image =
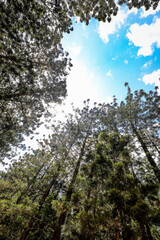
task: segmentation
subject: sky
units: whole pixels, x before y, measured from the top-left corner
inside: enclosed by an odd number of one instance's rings
[[[68,96],[65,101],[68,106],[72,102],[77,106],[82,106],[83,100],[90,99],[94,102],[111,102],[115,94],[118,100],[119,101],[124,100],[127,91],[123,83],[128,82],[132,90],[133,91],[143,89],[147,92],[154,89],[155,85],[160,87],[160,12],[160,3],[156,10],[151,9],[146,12],[143,7],[139,10],[134,8],[130,10],[126,7],[121,7],[118,12],[117,16],[113,17],[111,22],[99,22],[95,19],[91,19],[90,23],[87,27],[84,23],[80,23],[77,18],[73,23],[74,31],[69,34],[65,34],[62,40],[62,44],[65,50],[68,51],[73,63],[73,67],[67,79],[67,86]]]

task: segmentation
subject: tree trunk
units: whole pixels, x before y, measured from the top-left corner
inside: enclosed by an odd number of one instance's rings
[[[147,132],[145,130],[145,133],[149,140],[156,150],[160,157],[160,151],[157,146],[157,144],[155,144],[155,143]],[[158,143],[159,145],[159,142]]]
[[[73,189],[75,183],[79,170],[81,161],[84,154],[85,147],[87,138],[88,138],[88,132],[84,140],[80,153],[77,163],[75,167],[73,175],[67,191],[66,194],[65,201],[69,203],[70,202]],[[55,231],[53,235],[53,240],[58,240],[60,239],[62,226],[63,226],[67,215],[67,209],[63,209],[61,213],[60,214],[58,221],[58,223],[55,229]]]
[[[116,240],[119,240],[119,230],[118,221],[116,221],[115,224],[116,225],[115,228],[116,236]]]
[[[21,194],[18,198],[16,202],[16,204],[19,204],[21,200],[23,195],[27,192],[28,188],[29,190],[30,188],[31,187],[33,183],[35,183],[37,177],[44,166],[44,162],[42,165],[38,170],[31,181],[30,182],[27,187]]]
[[[61,233],[61,229],[65,221],[67,213],[67,209],[66,211],[65,209],[63,213],[62,211],[59,217],[58,223],[56,227],[55,231],[53,235],[53,240],[59,240],[60,238]]]
[[[131,126],[133,131],[138,139],[143,149],[150,164],[151,165],[156,177],[160,183],[160,171],[157,166],[156,163],[150,153],[147,147],[147,146],[140,135],[132,122],[130,121]]]
[[[20,237],[19,240],[26,240],[27,237],[33,225],[36,220],[35,219],[31,217],[29,221],[27,226],[23,229]],[[55,181],[57,177],[57,174],[51,181],[49,185],[43,195],[39,203],[38,214],[40,210],[41,210],[42,206],[44,203],[46,199],[49,194],[51,188],[54,184]]]
[[[49,193],[57,178],[60,170],[60,165],[57,170],[57,174],[53,177],[50,183],[46,189],[43,195],[42,196],[41,201],[40,199],[39,204],[38,213],[39,213],[42,207],[45,202],[46,199],[49,194]],[[27,237],[31,228],[36,220],[34,217],[31,217],[28,223],[28,226],[23,229],[20,237],[19,240],[26,240]],[[69,149],[66,156],[66,158],[69,153],[71,149],[70,147]]]
[[[146,224],[147,233],[148,237],[149,240],[153,240],[152,234],[151,233],[150,228],[148,224]]]
[[[144,224],[142,223],[140,223],[141,235],[141,240],[148,240],[146,233]]]
[[[33,224],[35,221],[32,217],[29,221],[27,226],[23,229],[20,237],[19,240],[25,240],[27,237],[33,225]]]

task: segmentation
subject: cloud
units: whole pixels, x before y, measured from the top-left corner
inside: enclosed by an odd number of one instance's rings
[[[110,23],[107,22],[103,23],[105,22],[100,22],[99,25],[98,32],[100,36],[100,38],[104,41],[102,42],[107,43],[109,41],[109,37],[108,36],[112,34],[113,34],[118,31],[119,28],[120,30],[121,25],[125,23],[124,22],[126,18],[125,11],[123,10],[119,10],[118,14],[116,15],[118,16],[113,17]]]
[[[112,77],[112,73],[110,69],[106,74],[106,76]]]
[[[75,44],[77,43],[72,43],[72,45],[70,47],[66,48],[66,51],[68,51],[71,57],[72,58],[76,57],[81,53],[82,47],[77,45]]]
[[[146,11],[144,7],[142,7],[142,9],[140,17],[143,18],[144,18],[150,15],[155,15],[159,10],[160,12],[160,2],[155,10],[154,11],[151,7],[150,9]]]
[[[126,60],[123,62],[126,64],[128,64],[128,61]]]
[[[160,69],[158,69],[158,70],[153,72],[150,74],[144,75],[142,79],[143,82],[147,85],[148,84],[153,85],[151,84],[156,84],[154,85],[159,87],[159,94],[160,92]]]
[[[147,69],[148,67],[152,65],[152,60],[147,62],[141,67]]]
[[[127,15],[129,15],[133,13],[135,16],[138,12],[138,9],[133,7],[132,9],[127,11]]]
[[[129,40],[137,47],[140,47],[137,54],[139,57],[140,55],[147,56],[152,55],[153,51],[153,44],[156,44],[157,48],[160,48],[160,18],[155,18],[154,22],[149,25],[147,24],[140,25],[136,23],[131,25],[129,29],[130,33],[129,31],[126,35]]]
[[[117,55],[116,57],[113,57],[112,60],[114,61],[118,59]]]
[[[120,8],[117,15],[112,17],[112,19],[110,23],[106,22],[100,22],[99,25],[98,32],[100,37],[104,43],[107,43],[109,40],[109,35],[116,33],[121,27],[124,23],[127,18],[131,13],[136,14],[138,10],[134,8],[130,10],[127,10],[127,8]]]

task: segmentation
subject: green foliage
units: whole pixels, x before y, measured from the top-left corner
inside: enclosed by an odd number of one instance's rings
[[[0,172],[1,179],[0,184],[1,191],[0,198],[0,204],[1,210],[0,217],[0,226],[1,232],[0,238],[8,240],[17,239],[22,240],[32,240],[41,239],[52,240],[63,239],[65,240],[94,239],[98,240],[105,239],[111,240],[116,238],[116,234],[119,234],[119,239],[130,239],[134,240],[141,239],[158,239],[159,235],[160,214],[159,184],[150,164],[147,159],[147,156],[140,155],[138,159],[137,146],[137,142],[133,143],[135,137],[130,130],[131,124],[127,129],[128,117],[126,117],[126,124],[123,129],[120,119],[116,128],[122,131],[117,132],[113,131],[115,121],[111,127],[111,122],[104,121],[110,113],[110,106],[107,111],[103,109],[109,106],[104,105],[92,108],[89,107],[89,100],[82,110],[73,108],[73,113],[66,116],[65,122],[52,122],[52,135],[47,139],[40,143],[40,149],[30,154],[26,154],[13,163],[5,172]],[[146,141],[145,137],[142,133],[141,138],[152,150],[150,142]],[[120,114],[118,107],[116,115]],[[150,151],[154,157],[155,151]],[[133,107],[131,101],[129,107]]]
[[[38,1],[33,0],[29,1],[19,0],[18,2],[13,0],[1,1],[0,6],[1,9],[0,18],[1,25],[0,30],[0,63],[1,67],[0,84],[0,138],[2,139],[0,145],[1,163],[7,153],[13,151],[12,147],[17,145],[23,141],[24,134],[30,135],[40,125],[42,116],[48,116],[47,108],[49,103],[53,102],[60,103],[66,95],[66,78],[68,71],[72,65],[68,57],[68,53],[65,53],[61,44],[61,40],[64,32],[70,33],[73,29],[72,24],[73,17],[79,16],[81,22],[88,24],[92,17],[100,21],[106,21],[110,22],[112,17],[117,14],[119,5],[126,4],[130,10],[133,7],[139,8],[143,6],[148,10],[151,6],[155,9],[158,5],[159,0],[144,1],[132,0],[121,0],[117,2],[113,0],[108,1],[104,0],[66,1],[54,1],[50,0],[46,1],[42,0]],[[117,120],[112,118],[113,124],[112,130],[118,132],[116,128]],[[157,104],[153,106],[154,113],[150,111],[151,117],[157,110]],[[148,104],[151,103],[153,95],[151,91],[151,97],[147,98]],[[112,115],[115,113],[112,105]],[[116,100],[113,105],[116,106]]]
[[[159,133],[156,127],[159,120],[159,96],[157,90],[146,93],[142,90],[132,93],[130,87],[126,84],[128,91],[125,101],[118,104],[115,97],[112,103],[90,108],[88,99],[82,110],[73,108],[74,113],[69,115],[64,123],[52,124],[52,135],[40,144],[41,148],[31,154],[26,154],[14,161],[5,172],[0,172],[0,239],[9,240],[59,239],[96,240],[104,239],[111,240],[116,238],[115,231],[121,239],[130,239],[137,240],[139,236],[143,239],[145,235],[152,235],[155,240],[159,239],[160,210],[159,189],[160,173],[156,159],[159,153]],[[3,161],[4,157],[12,158],[13,146],[18,146],[23,140],[24,135],[34,134],[35,129],[40,126],[42,117],[49,117],[48,105],[53,102],[60,103],[66,95],[66,77],[72,65],[68,57],[68,53],[64,52],[61,41],[64,32],[70,33],[72,29],[72,17],[79,16],[81,22],[85,21],[87,25],[92,17],[101,21],[111,21],[112,16],[116,15],[118,11],[118,5],[126,4],[129,8],[145,6],[146,9],[157,7],[159,1],[154,0],[148,1],[129,0],[120,2],[100,0],[69,1],[33,0],[29,1],[23,0],[16,1],[8,0],[0,2],[0,16],[0,63],[1,67],[0,88],[0,161]],[[140,153],[142,148],[146,156]]]
[[[0,75],[0,137],[2,140],[0,144],[0,156],[2,160],[5,157],[7,152],[15,145],[22,142],[24,134],[31,134],[40,124],[42,115],[47,116],[46,107],[47,109],[49,103],[53,102],[60,103],[62,99],[66,96],[66,75],[71,65],[70,61],[67,57],[68,54],[64,52],[60,42],[64,31],[68,31],[70,26],[62,24],[64,20],[63,15],[59,20],[58,18],[59,14],[55,12],[55,6],[48,2],[42,1],[38,2],[34,0],[30,1],[10,1],[1,1],[0,6],[1,10],[0,17],[1,26],[0,41],[1,50],[0,55],[1,74]]]
[[[151,210],[148,204],[143,200],[138,200],[136,203],[131,209],[133,216],[137,221],[141,222],[146,223],[148,222],[149,214]]]
[[[160,232],[159,227],[152,226],[151,230],[155,240],[159,240],[160,238]]]
[[[119,207],[121,207],[123,204],[124,198],[123,200],[123,195],[120,193],[122,192],[117,189],[113,189],[115,188],[111,189],[112,190],[108,191],[108,197],[109,203],[114,204]]]

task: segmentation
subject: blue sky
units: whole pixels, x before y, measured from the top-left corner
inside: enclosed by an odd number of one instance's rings
[[[160,71],[160,4],[154,12],[152,9],[146,12],[143,8],[139,10],[135,9],[129,10],[125,7],[120,8],[117,16],[113,17],[111,23],[100,23],[94,19],[91,20],[89,25],[87,26],[83,23],[73,23],[74,31],[69,34],[65,34],[62,43],[65,50],[68,51],[72,59],[73,67],[67,79],[68,91],[68,96],[66,100],[67,104],[72,102],[76,105],[80,106],[83,101],[89,98],[93,101],[100,102],[110,102],[114,94],[120,100],[124,99],[126,95],[126,90],[124,86],[124,82],[128,82],[132,90],[143,89],[147,91],[154,89],[155,85],[159,85]]]

